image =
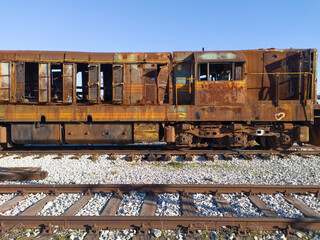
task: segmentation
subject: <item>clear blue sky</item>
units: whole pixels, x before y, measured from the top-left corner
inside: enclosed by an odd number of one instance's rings
[[[51,1],[47,0],[0,0],[0,50],[52,50],[75,51],[116,52],[131,52],[193,50],[199,50],[203,47],[207,50],[228,50],[270,48],[315,48],[320,49],[320,0],[202,0],[164,0],[160,1],[150,0],[104,0],[80,0],[76,1],[60,0]]]

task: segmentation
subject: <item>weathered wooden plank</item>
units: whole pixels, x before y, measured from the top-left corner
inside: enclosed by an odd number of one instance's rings
[[[27,198],[29,196],[27,195],[18,195],[8,201],[4,203],[0,206],[0,212],[5,212],[12,208],[12,207],[17,205],[18,203],[19,202]]]
[[[77,214],[81,209],[83,207],[88,203],[92,196],[90,195],[84,195],[68,209],[61,215],[64,216],[73,216]]]
[[[214,196],[213,198],[217,205],[220,211],[226,217],[237,217],[237,216],[233,209],[227,200],[222,197],[221,195],[216,195],[218,196]]]
[[[156,211],[157,205],[157,199],[158,199],[156,195],[152,194],[146,194],[145,198],[144,199],[140,214],[140,216],[154,216]]]
[[[182,215],[183,216],[198,216],[196,208],[195,208],[193,196],[189,194],[188,195],[182,194],[180,194],[180,204]]]
[[[49,195],[29,207],[19,215],[22,216],[34,216],[39,212],[40,212],[45,205],[50,201],[52,201],[57,197],[54,195]]]
[[[263,212],[264,216],[269,217],[277,217],[277,214],[270,209],[257,195],[252,195],[248,197],[249,199],[255,207],[259,209]]]
[[[320,216],[320,214],[310,208],[306,205],[300,200],[292,196],[284,196],[284,199],[291,204],[296,208],[302,212],[305,217],[314,217],[319,218]]]
[[[118,210],[122,200],[122,197],[118,195],[114,194],[109,200],[107,204],[101,213],[100,216],[115,216]]]

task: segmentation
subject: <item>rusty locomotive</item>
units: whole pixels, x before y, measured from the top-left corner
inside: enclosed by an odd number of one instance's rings
[[[318,120],[320,109],[316,103],[317,98],[316,87],[317,50],[313,49],[263,49],[259,50],[141,53],[100,53],[33,51],[0,51],[0,144],[4,147],[27,144],[118,144],[166,142],[168,147],[182,148],[199,147],[242,148],[259,144],[266,148],[289,148],[294,142],[320,145]]]

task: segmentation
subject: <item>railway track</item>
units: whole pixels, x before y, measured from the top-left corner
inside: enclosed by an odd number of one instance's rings
[[[86,239],[97,239],[101,229],[136,229],[135,239],[145,239],[148,235],[148,229],[180,229],[190,236],[195,236],[198,230],[216,230],[226,226],[233,229],[238,233],[245,234],[251,231],[264,230],[283,230],[289,234],[295,230],[320,230],[320,214],[306,205],[303,201],[296,198],[292,194],[312,195],[319,199],[320,186],[302,185],[207,185],[153,185],[134,185],[127,184],[123,185],[0,185],[0,194],[16,194],[14,197],[0,205],[1,216],[0,221],[1,231],[3,235],[7,229],[18,227],[35,228],[41,229],[42,234],[51,234],[53,225],[64,228],[78,228],[87,230]],[[302,213],[304,217],[294,218],[286,218],[280,216],[261,199],[258,195],[282,193],[284,200]],[[81,193],[81,197],[59,216],[39,216],[38,214],[48,202],[52,202],[62,193],[66,194],[75,193]],[[261,214],[261,217],[239,217],[234,209],[222,194],[232,194],[241,192]],[[134,191],[145,194],[138,216],[116,216],[125,194]],[[156,216],[156,211],[158,206],[159,196],[164,193],[174,193],[179,195],[180,216]],[[212,194],[212,203],[217,206],[222,215],[221,217],[209,216],[202,216],[194,201],[193,193]],[[75,216],[90,200],[94,194],[110,195],[108,200],[97,216]],[[23,211],[17,216],[4,216],[3,214],[33,193],[44,193],[46,196]]]
[[[192,159],[192,155],[199,155],[203,156],[208,160],[213,160],[213,155],[221,155],[224,160],[231,160],[232,156],[237,157],[242,157],[247,160],[251,160],[253,156],[259,156],[262,158],[268,158],[272,155],[320,155],[320,147],[313,146],[307,145],[309,146],[295,146],[286,150],[266,150],[257,148],[245,149],[235,149],[231,150],[225,149],[200,149],[178,150],[169,150],[162,146],[127,146],[123,147],[119,146],[95,147],[91,146],[81,147],[68,147],[50,146],[50,150],[48,147],[30,147],[6,149],[0,151],[1,156],[16,155],[54,155],[61,154],[59,155],[89,154],[93,155],[98,154],[107,154],[111,156],[110,159],[115,160],[117,155],[127,155],[126,160],[131,161],[135,160],[135,155],[146,155],[146,160],[153,161],[161,160],[170,161],[172,156],[175,155],[185,156],[185,160],[187,161]]]

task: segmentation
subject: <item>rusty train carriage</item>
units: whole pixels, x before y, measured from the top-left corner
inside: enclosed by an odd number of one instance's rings
[[[293,142],[309,142],[319,145],[318,128],[318,105],[316,105],[316,81],[317,51],[313,49],[295,50],[262,49],[263,50],[158,53],[93,53],[71,52],[21,51],[0,51],[0,143],[5,146],[9,145],[35,143],[44,144],[83,143],[124,143],[166,141],[170,145],[177,147],[246,147],[258,143],[265,147],[284,148],[291,146]]]

